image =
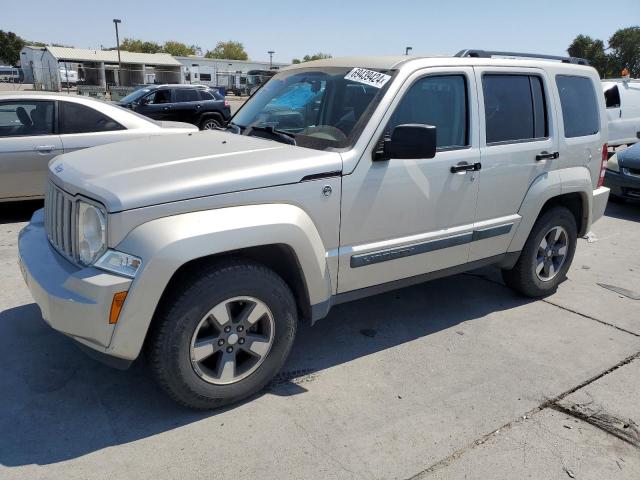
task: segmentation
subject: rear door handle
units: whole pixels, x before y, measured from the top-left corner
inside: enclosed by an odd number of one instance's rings
[[[553,160],[559,158],[559,152],[555,152],[551,153],[544,151],[537,155],[536,156],[536,161],[547,160]]]
[[[481,163],[477,162],[478,163],[470,164],[461,164],[455,165],[450,167],[450,172],[453,173],[457,173],[465,171],[477,171],[481,170]]]
[[[40,145],[42,146],[38,146],[34,147],[34,150],[38,151],[40,153],[44,154],[52,152],[54,149],[55,151],[55,146],[53,145]]]

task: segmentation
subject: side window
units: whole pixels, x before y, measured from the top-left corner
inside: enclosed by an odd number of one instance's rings
[[[618,86],[614,85],[606,90],[604,92],[606,103],[606,108],[620,108],[621,104]]]
[[[569,138],[596,134],[599,130],[599,119],[597,99],[592,81],[588,77],[557,75],[556,82],[559,93],[565,133],[565,137]]]
[[[59,104],[59,122],[61,134],[71,134],[109,131],[124,130],[124,127],[114,120],[98,111],[84,105],[76,103],[61,101]]]
[[[205,81],[211,81],[212,75],[209,73],[201,73],[200,76],[200,80],[204,82]]]
[[[426,76],[416,81],[406,93],[393,114],[387,127],[387,131],[389,135],[396,126],[404,124],[423,124],[436,126],[437,148],[463,147],[468,145],[468,107],[466,79],[463,75]]]
[[[485,74],[482,78],[485,109],[486,139],[487,144],[502,142],[524,141],[548,137],[548,122],[543,84],[541,77],[535,76],[512,74],[508,75],[498,74]]]
[[[177,88],[175,91],[175,102],[179,103],[180,102],[187,102],[200,101],[200,97],[196,89],[188,88]]]
[[[202,90],[199,90],[200,97],[203,101],[210,100],[216,100],[212,93],[209,91],[201,89]]]
[[[54,103],[50,101],[14,101],[0,102],[0,137],[22,136],[50,135],[54,133]]]
[[[145,97],[146,103],[151,104],[162,104],[171,103],[171,90],[165,89],[157,90],[150,94]]]

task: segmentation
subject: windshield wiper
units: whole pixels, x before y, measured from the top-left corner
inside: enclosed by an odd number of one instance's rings
[[[247,136],[257,136],[261,138],[270,138],[277,141],[291,145],[296,145],[295,135],[288,133],[275,129],[271,126],[250,126],[245,128],[249,129],[248,130]],[[266,137],[259,134],[265,133],[269,136]],[[253,132],[257,132],[259,135],[253,135]]]

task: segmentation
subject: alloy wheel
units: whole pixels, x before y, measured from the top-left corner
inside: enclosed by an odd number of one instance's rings
[[[548,230],[542,238],[537,251],[535,272],[538,278],[542,281],[549,281],[556,277],[562,268],[567,258],[569,236],[566,230],[560,226],[555,226]]]
[[[255,297],[243,296],[228,299],[216,305],[203,317],[197,326],[191,339],[190,358],[193,369],[200,378],[211,384],[224,385],[235,383],[247,377],[260,367],[268,355],[274,342],[275,326],[273,315],[265,303]]]

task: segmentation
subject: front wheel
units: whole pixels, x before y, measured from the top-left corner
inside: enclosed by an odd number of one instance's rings
[[[297,311],[294,298],[288,286],[277,274],[260,264],[242,260],[228,260],[203,268],[195,274],[196,279],[188,285],[180,295],[162,306],[147,344],[147,354],[152,372],[160,384],[177,402],[194,409],[211,409],[237,402],[261,390],[281,368],[289,353],[295,336],[297,321]]]
[[[575,217],[566,207],[552,207],[538,218],[533,227],[515,266],[509,270],[502,270],[503,279],[508,286],[526,296],[533,297],[541,297],[554,292],[559,284],[563,281],[570,266],[575,252],[577,241],[577,227]]]

